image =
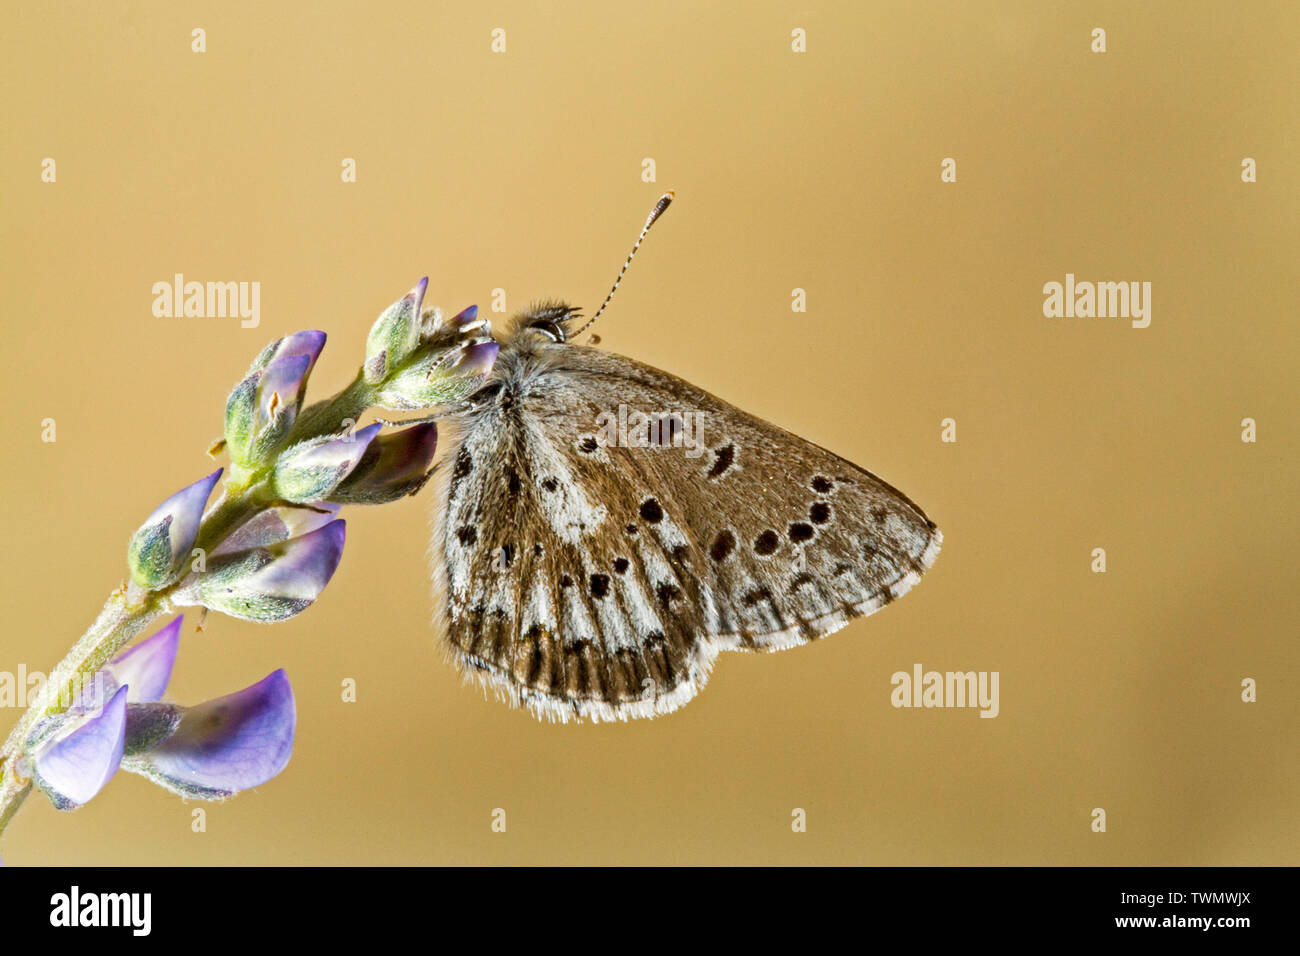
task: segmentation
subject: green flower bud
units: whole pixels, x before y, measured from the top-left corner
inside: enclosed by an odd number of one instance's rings
[[[225,434],[226,446],[233,462],[245,468],[258,468],[268,463],[289,435],[304,397],[307,379],[324,344],[324,332],[306,331],[293,334],[269,345],[255,360],[248,374],[231,392],[226,405]]]
[[[210,561],[207,571],[187,577],[172,597],[172,603],[179,606],[200,605],[240,619],[268,623],[293,617],[310,606],[331,578],[341,559],[345,536],[345,521],[335,520],[315,530],[281,543],[217,557]]]
[[[381,425],[375,424],[343,436],[327,436],[302,442],[286,450],[277,460],[272,473],[272,484],[277,497],[290,502],[304,504],[323,500],[330,495],[358,464]]]
[[[496,342],[479,342],[450,350],[423,349],[414,360],[386,382],[377,394],[377,403],[383,408],[393,410],[417,410],[453,403],[462,399],[477,389],[494,364],[499,348]]]
[[[384,311],[372,325],[367,338],[365,363],[363,367],[366,383],[376,384],[384,379],[414,351],[420,341],[421,305],[427,286],[427,277],[422,279],[407,295]]]
[[[219,470],[181,490],[159,505],[132,537],[128,546],[128,564],[132,579],[140,586],[152,590],[160,589],[176,580],[187,561],[197,536],[205,507],[212,490],[223,470]]]

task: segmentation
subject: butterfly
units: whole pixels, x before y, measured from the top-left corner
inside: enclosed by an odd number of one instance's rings
[[[583,326],[578,309],[555,301],[529,309],[492,337],[500,349],[483,386],[447,418],[451,437],[434,491],[433,568],[446,647],[455,665],[499,698],[549,720],[622,720],[668,714],[691,700],[704,686],[720,651],[776,651],[807,643],[887,605],[913,587],[938,556],[943,535],[917,505],[874,474],[663,371],[574,340],[607,306],[642,240],[673,197],[670,192],[657,203],[601,309]]]

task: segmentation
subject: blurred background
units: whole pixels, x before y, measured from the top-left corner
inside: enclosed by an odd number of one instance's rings
[[[51,4],[11,6],[1,44],[3,229],[5,519],[0,670],[50,670],[123,578],[126,539],[161,499],[214,468],[203,451],[220,432],[225,396],[264,343],[301,327],[329,332],[310,395],[320,399],[350,380],[374,316],[427,273],[430,303],[454,312],[503,288],[510,312],[549,295],[596,307],[657,195],[678,192],[601,325],[602,346],[663,368],[871,469],[918,501],[946,534],[940,561],[908,598],[816,645],[766,657],[723,655],[704,694],[669,718],[626,725],[551,726],[483,698],[445,662],[431,620],[427,498],[347,512],[349,540],[340,570],[315,607],[272,628],[212,615],[200,634],[188,622],[170,696],[194,704],[286,668],[300,708],[295,756],[279,779],[224,804],[190,804],[126,773],[78,813],[59,813],[35,793],[0,844],[7,864],[833,863],[838,864],[1300,864],[1296,550],[1297,134],[1296,5],[1186,3],[760,3],[340,3]],[[890,674],[928,669],[999,671],[1002,711],[893,709]],[[1043,316],[1043,285],[1077,279],[1152,282],[1152,323]],[[262,320],[154,317],[152,285],[178,273],[197,281],[260,281]],[[1241,702],[1242,679],[1258,681],[1258,703]],[[791,314],[793,289],[806,290],[807,314]],[[1092,573],[1093,548],[1106,549],[1108,572]],[[207,808],[206,832],[191,832],[194,807]],[[1106,809],[1107,833],[1092,832],[1092,809]],[[1240,440],[1245,417],[1256,419],[1258,442]],[[793,809],[807,812],[807,833],[791,832]],[[1256,160],[1258,182],[1241,181],[1244,158]],[[507,832],[491,832],[493,809],[506,810]],[[41,442],[43,419],[56,419],[57,441]],[[955,159],[957,182],[941,182],[943,159]]]

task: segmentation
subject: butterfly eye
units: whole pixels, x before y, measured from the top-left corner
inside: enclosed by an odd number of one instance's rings
[[[569,332],[569,323],[580,317],[580,310],[565,303],[549,302],[535,307],[520,319],[521,327],[543,333],[556,343],[566,343]]]
[[[566,335],[562,324],[552,319],[547,318],[545,319],[540,319],[530,323],[529,327],[548,335],[555,343],[562,343],[566,341]]]

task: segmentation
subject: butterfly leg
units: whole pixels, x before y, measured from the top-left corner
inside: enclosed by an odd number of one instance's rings
[[[398,420],[391,420],[377,416],[376,421],[384,427],[403,427],[418,424],[434,422],[462,411],[470,406],[470,402],[463,402],[431,415],[408,419]]]

